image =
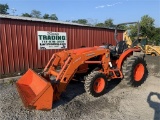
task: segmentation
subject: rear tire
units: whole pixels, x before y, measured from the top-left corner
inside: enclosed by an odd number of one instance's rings
[[[106,88],[108,84],[107,82],[107,78],[106,75],[98,71],[94,71],[90,73],[85,79],[85,86],[84,84],[85,88],[85,91],[90,95],[96,97],[98,97],[104,94]]]
[[[126,83],[134,87],[137,87],[144,83],[145,79],[146,80],[148,73],[146,66],[147,66],[146,63],[146,62],[143,57],[137,56],[131,56],[127,58],[124,62],[122,67],[123,77],[124,75],[123,81],[126,81]]]

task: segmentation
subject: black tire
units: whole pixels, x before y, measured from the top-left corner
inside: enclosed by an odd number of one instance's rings
[[[85,89],[85,91],[90,95],[96,97],[98,97],[104,94],[106,88],[108,84],[107,82],[107,78],[106,75],[98,71],[94,71],[89,74],[88,75],[85,79],[85,85],[84,83]],[[96,91],[94,87],[95,85],[98,86],[98,83],[96,83],[98,79],[99,79],[102,78],[101,80],[102,80],[104,84],[101,85],[103,85],[102,89],[98,92]]]
[[[124,76],[123,81],[125,81],[125,83],[134,87],[137,87],[144,83],[145,79],[146,80],[148,73],[147,67],[145,66],[147,66],[146,62],[143,57],[139,56],[133,56],[135,55],[128,57],[124,62],[122,67],[122,71],[123,75]],[[141,67],[142,69],[140,75],[138,75],[138,80],[136,76],[136,74],[137,76],[136,71],[138,67]]]

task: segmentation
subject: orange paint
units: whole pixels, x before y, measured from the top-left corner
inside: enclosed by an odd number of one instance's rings
[[[133,54],[134,50],[136,52],[140,51],[138,52],[142,51],[138,48],[132,48],[130,49],[129,49],[123,52],[120,56],[116,63],[117,64],[117,68],[121,69],[122,64],[123,62],[126,58],[127,57]]]
[[[30,69],[16,82],[16,85],[20,96],[25,106],[30,108],[41,109],[46,109],[44,110],[50,109],[52,108],[53,94],[54,91],[53,90],[50,82],[47,81],[41,77],[36,73]]]
[[[96,93],[98,93],[102,92],[103,88],[104,90],[105,84],[105,80],[103,78],[100,78],[96,79],[94,83],[93,88]]]
[[[137,64],[134,70],[134,77],[135,81],[140,81],[142,78],[143,77],[145,68],[144,68],[143,64],[139,63],[140,64]]]

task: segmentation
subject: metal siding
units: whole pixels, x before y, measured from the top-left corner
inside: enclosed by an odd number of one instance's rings
[[[2,41],[1,42],[2,46],[1,44],[2,49],[1,47],[2,52],[1,50],[2,58],[2,64],[3,68],[2,71],[3,69],[2,73],[9,73],[10,72],[9,68],[8,57],[8,51],[7,47],[8,49],[6,42],[6,25],[5,27],[6,22],[5,21],[1,21],[0,24],[1,27],[0,27],[2,34],[1,32]]]
[[[106,29],[102,28],[98,28],[83,26],[79,26],[55,23],[37,22],[34,21],[7,19],[2,18],[0,22],[0,32],[1,36],[0,47],[1,52],[0,57],[0,62],[2,67],[0,69],[0,74],[5,74],[23,71],[27,70],[29,68],[35,69],[44,67],[52,55],[52,54],[62,50],[38,50],[37,39],[37,31],[48,31],[61,32],[65,32],[67,33],[68,49],[78,48],[83,45],[85,46],[89,46],[90,47],[96,45],[96,46],[100,45],[104,42],[106,43],[110,43],[115,45],[114,36],[114,30]],[[123,37],[123,31],[119,31],[118,38],[118,39],[122,39]]]
[[[4,71],[2,64],[2,35],[0,35],[0,73],[2,73],[2,71]],[[0,33],[2,33],[2,29],[0,29]],[[1,74],[0,75],[1,78]]]

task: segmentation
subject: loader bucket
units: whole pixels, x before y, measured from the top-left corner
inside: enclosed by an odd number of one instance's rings
[[[25,107],[26,107],[39,110],[50,110],[52,107],[53,97],[53,93],[54,91],[50,82],[49,82],[42,77],[40,76],[32,70],[30,68],[16,83],[17,89],[21,98],[23,103],[24,103]]]

